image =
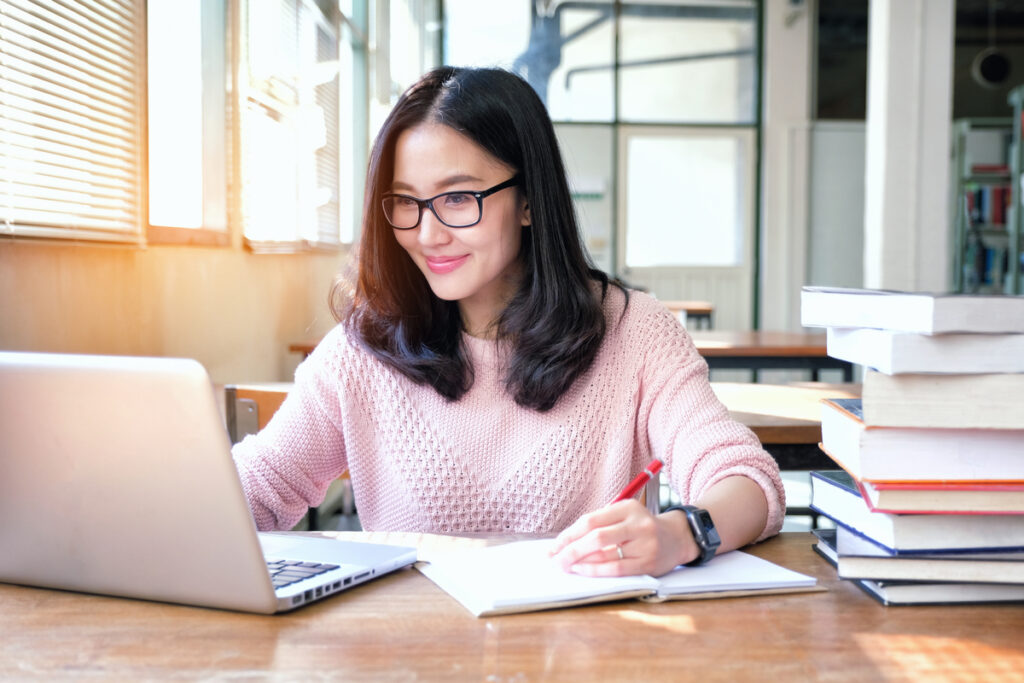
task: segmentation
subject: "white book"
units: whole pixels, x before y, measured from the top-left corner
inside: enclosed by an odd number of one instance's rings
[[[828,356],[866,366],[886,374],[925,373],[958,374],[991,373],[1024,373],[1024,333],[985,334],[957,333],[928,335],[869,328],[828,328],[826,340]]]
[[[833,460],[858,479],[869,481],[957,481],[961,482],[1005,480],[1024,481],[1024,430],[887,427],[873,427],[865,425],[861,409],[862,399],[829,399],[822,402],[821,417],[822,447]]]
[[[615,577],[588,577],[563,571],[546,553],[552,541],[540,539],[434,555],[429,563],[420,563],[417,569],[477,616],[484,616],[533,611],[633,598],[656,601],[817,590],[815,578],[789,570],[747,553],[733,551],[717,556],[705,565],[694,567],[681,567],[659,578],[646,575]]]
[[[1024,429],[1024,373],[957,374],[953,375],[921,374],[889,375],[868,369],[864,374],[862,386],[863,422],[869,426],[1000,429]]]
[[[948,294],[881,290],[816,287],[803,287],[801,294],[801,325],[812,327],[865,327],[926,334],[930,335],[953,332],[985,333],[1024,332],[1024,296]]]

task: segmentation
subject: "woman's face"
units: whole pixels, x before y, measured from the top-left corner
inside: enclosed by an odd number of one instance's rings
[[[518,257],[523,227],[531,223],[526,203],[517,188],[509,187],[484,198],[481,221],[472,227],[452,228],[442,223],[430,209],[424,207],[418,227],[406,230],[393,229],[396,238],[424,275],[435,295],[444,300],[458,301],[465,327],[471,334],[484,335],[516,290],[520,273]],[[442,124],[426,123],[402,132],[396,142],[394,176],[389,191],[421,199],[452,191],[483,191],[505,182],[515,175],[515,170],[505,165],[468,138]],[[439,211],[445,199],[441,197],[435,204]]]

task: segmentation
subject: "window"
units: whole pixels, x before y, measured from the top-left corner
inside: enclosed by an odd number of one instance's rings
[[[229,243],[227,194],[229,146],[227,100],[227,0],[147,0],[148,190],[149,242],[159,242],[225,245]]]
[[[626,215],[625,264],[628,269],[664,266],[738,266],[744,263],[747,226],[750,222],[752,199],[750,164],[752,138],[747,131],[708,128],[697,131],[675,128],[664,129],[642,128],[626,134]]]
[[[619,87],[618,94],[620,120],[634,122],[707,123],[750,124],[756,120],[756,7],[748,0],[717,0],[709,3],[629,2],[623,4],[620,25]]]
[[[139,243],[144,239],[140,180],[142,163],[142,86],[141,49],[143,17],[142,0],[83,0],[69,4],[32,0],[6,0],[0,6],[0,152],[0,233],[19,236]]]
[[[313,0],[250,0],[244,4],[243,29],[244,41],[241,96],[241,211],[245,240],[255,250],[291,250],[298,244],[331,246],[341,243],[340,92],[339,16],[328,14]]]
[[[131,243],[166,242],[227,245],[236,230],[253,249],[288,250],[352,241],[362,204],[354,200],[366,159],[367,0],[165,0],[83,0],[79,2],[3,0],[0,11],[0,234]]]
[[[446,54],[451,64],[503,66],[523,76],[541,96],[560,133],[582,227],[594,261],[627,269],[662,267],[750,267],[749,248],[754,236],[755,185],[751,184],[757,156],[752,136],[758,123],[758,6],[754,0],[637,0],[577,3],[480,3],[473,0],[448,0],[445,4]],[[616,139],[628,141],[615,156]],[[619,197],[625,206],[613,206],[612,196]],[[612,221],[624,221],[621,232]],[[661,197],[673,198],[668,206]]]

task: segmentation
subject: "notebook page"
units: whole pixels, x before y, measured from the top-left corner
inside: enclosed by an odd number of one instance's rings
[[[658,596],[667,596],[701,592],[768,589],[813,586],[817,583],[814,577],[798,573],[742,551],[731,551],[715,557],[705,565],[690,567],[681,567],[659,578]]]
[[[524,611],[542,605],[554,606],[598,596],[636,595],[656,592],[659,581],[649,576],[636,576],[605,578],[586,577],[565,572],[547,554],[550,538],[516,542],[484,548],[433,555],[431,562],[417,566],[421,572],[476,615],[522,607]]]

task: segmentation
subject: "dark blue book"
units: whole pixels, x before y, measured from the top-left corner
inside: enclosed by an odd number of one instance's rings
[[[1024,549],[1024,515],[920,514],[899,514],[872,512],[866,504],[854,479],[842,469],[811,472],[811,508],[849,530],[894,554],[974,553],[984,551],[1014,551]]]

